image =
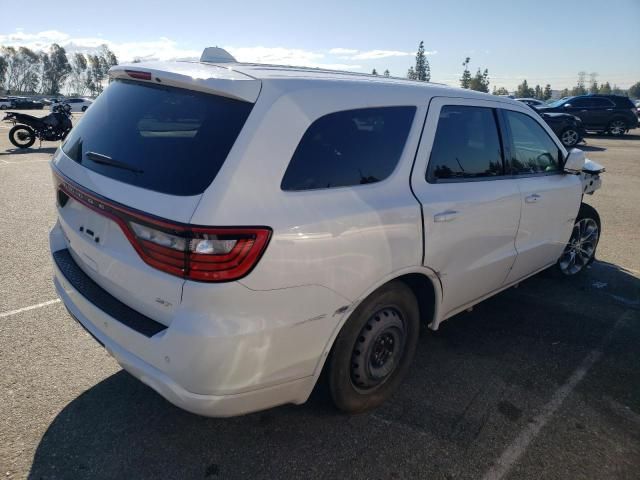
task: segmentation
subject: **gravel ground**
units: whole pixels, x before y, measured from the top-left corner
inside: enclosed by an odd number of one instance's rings
[[[587,156],[607,166],[603,188],[586,201],[598,209],[604,223],[598,260],[580,280],[561,281],[543,273],[446,322],[438,332],[423,332],[416,361],[406,381],[391,401],[373,413],[346,417],[333,409],[323,388],[318,388],[306,405],[282,407],[234,419],[207,419],[178,410],[118,367],[114,360],[71,320],[60,302],[14,312],[55,299],[46,233],[56,220],[48,160],[57,145],[51,144],[17,153],[7,140],[8,125],[1,124],[0,137],[0,372],[0,476],[7,478],[370,478],[473,479],[477,478],[548,479],[640,478],[640,279],[640,129],[623,138],[588,137]]]

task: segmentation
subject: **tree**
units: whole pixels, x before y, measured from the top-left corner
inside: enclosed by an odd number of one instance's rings
[[[598,93],[601,94],[608,95],[612,93],[612,89],[610,83],[607,81],[599,86],[599,90]]]
[[[39,81],[39,71],[41,63],[41,58],[39,54],[26,47],[20,47],[17,49],[13,47],[2,47],[1,52],[6,62],[6,86],[7,90],[24,93],[29,92],[34,92],[37,88]]]
[[[518,85],[516,93],[516,97],[521,98],[529,98],[534,96],[535,94],[535,90],[529,87],[526,79],[524,79],[522,83]]]
[[[543,95],[542,99],[546,101],[547,100],[549,100],[552,96],[552,90],[550,84],[546,84],[545,89],[544,87]]]
[[[470,87],[471,79],[471,75],[469,71],[468,66],[470,61],[470,57],[466,57],[466,58],[462,65],[464,66],[464,70],[460,80],[460,84],[462,88],[469,89]]]
[[[543,99],[543,92],[541,87],[537,84],[534,89],[534,98],[539,99]]]
[[[586,72],[582,71],[578,73],[578,80],[576,86],[572,89],[571,94],[574,95],[584,95],[587,93],[587,89],[585,88],[585,84]]]
[[[637,82],[629,88],[628,93],[630,97],[639,98],[640,98],[640,82]],[[1,65],[0,67],[0,72],[1,70]]]
[[[614,85],[612,89],[612,94],[617,95],[626,95],[626,92],[620,88],[615,84]]]
[[[489,88],[488,69],[486,69],[482,73],[479,67],[475,75],[470,81],[469,85],[469,89],[482,92],[489,93]]]
[[[0,54],[0,88],[1,90],[4,85],[4,80],[7,69],[7,61],[4,55]]]
[[[407,78],[411,80],[416,80],[417,78],[415,70],[413,66],[410,66],[407,73]]]
[[[42,56],[43,69],[42,74],[42,92],[47,94],[56,95],[60,93],[66,79],[72,70],[67,58],[65,49],[55,43],[51,45],[49,54],[43,53]]]
[[[567,97],[570,96],[570,92],[568,88],[566,88],[562,90],[560,94],[561,98]]]
[[[70,86],[73,92],[80,96],[84,95],[87,87],[85,81],[87,66],[87,61],[85,56],[80,53],[75,53],[72,58],[71,63]]]
[[[87,55],[87,68],[84,77],[84,86],[90,91],[92,95],[100,94],[103,90],[103,83],[111,66],[117,65],[117,58],[113,52],[105,45],[102,45],[99,55]]]
[[[492,94],[495,95],[509,95],[509,93],[507,89],[503,87],[500,87],[496,89],[496,87],[494,86]]]
[[[430,66],[425,54],[424,43],[425,42],[421,41],[418,50],[416,54],[416,60],[415,69],[416,79],[422,81],[430,81],[431,76],[430,73]]]
[[[378,73],[377,71],[374,67],[371,73],[372,75],[376,75],[377,77]]]
[[[386,77],[390,77],[390,73],[388,69],[385,69],[384,73],[382,74]]]

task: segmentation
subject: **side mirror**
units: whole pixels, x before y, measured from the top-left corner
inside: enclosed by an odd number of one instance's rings
[[[585,164],[586,158],[584,153],[581,149],[574,148],[570,150],[570,151],[564,163],[564,172],[569,173],[576,174],[581,172]]]
[[[570,108],[573,106],[569,103],[565,103],[563,106],[563,108]]]

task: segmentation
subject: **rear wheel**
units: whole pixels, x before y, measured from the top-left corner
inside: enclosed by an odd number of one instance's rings
[[[87,106],[83,106],[81,109],[82,112],[85,112],[86,111],[88,107]]]
[[[562,131],[560,138],[561,141],[565,147],[569,148],[574,147],[578,143],[580,136],[577,130],[573,128],[569,127]]]
[[[571,237],[556,265],[560,272],[566,276],[571,276],[576,275],[584,271],[586,267],[592,263],[595,258],[595,254],[601,231],[601,225],[599,216],[596,210],[592,207],[586,204],[582,204],[574,225]]]
[[[627,126],[625,120],[621,119],[614,119],[610,124],[608,129],[609,133],[615,136],[623,136],[627,130]]]
[[[35,142],[36,138],[35,133],[32,129],[24,125],[16,125],[10,130],[9,134],[9,138],[12,144],[17,147],[23,149],[31,147]]]
[[[384,286],[370,296],[356,309],[342,329],[334,344],[329,362],[328,378],[331,395],[336,406],[343,411],[351,413],[360,413],[376,407],[383,403],[393,392],[407,372],[415,354],[419,333],[419,310],[417,300],[408,286],[398,280]]]

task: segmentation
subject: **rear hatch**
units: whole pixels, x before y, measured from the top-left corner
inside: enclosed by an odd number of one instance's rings
[[[72,131],[53,159],[54,182],[56,186],[59,222],[71,254],[82,270],[106,291],[139,312],[168,326],[181,299],[184,280],[184,249],[189,247],[189,241],[183,238],[191,228],[188,224],[204,190],[211,184],[232,148],[250,113],[260,89],[260,82],[222,67],[188,63],[175,63],[167,71],[138,64],[133,71],[120,66],[111,76],[116,78],[98,98]]]

